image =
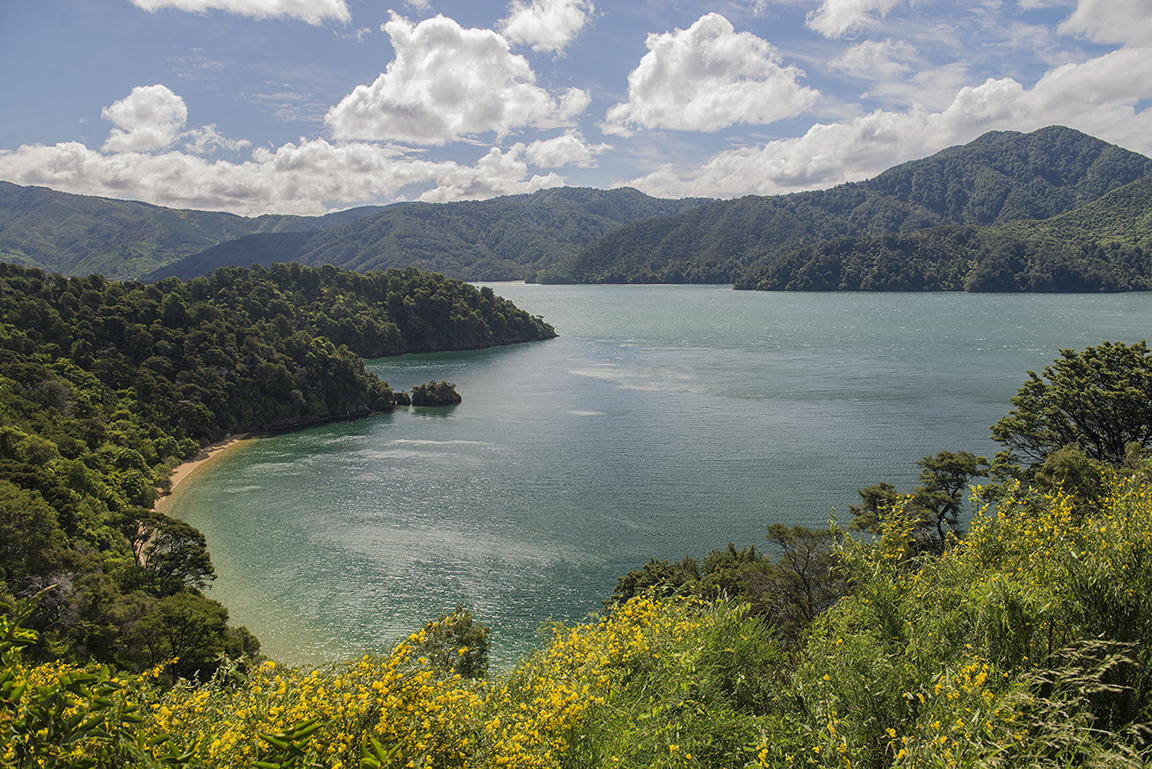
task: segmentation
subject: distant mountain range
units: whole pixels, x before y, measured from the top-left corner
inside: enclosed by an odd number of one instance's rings
[[[249,218],[226,213],[170,209],[144,203],[70,194],[39,187],[27,187],[0,181],[0,260],[71,276],[97,273],[113,279],[136,279],[161,267],[215,245],[255,233],[325,230],[383,210],[379,207],[362,207],[318,217],[271,215]]]
[[[410,266],[464,280],[517,280],[532,276],[570,257],[625,224],[646,218],[671,216],[709,201],[702,199],[666,200],[651,197],[630,188],[607,190],[565,187],[487,200],[439,204],[417,203],[393,207],[344,225],[319,232],[252,235],[220,245],[151,273],[145,279],[154,280],[169,276],[191,278],[222,266],[297,262],[312,266],[329,264],[360,272]]]
[[[663,200],[629,189],[559,188],[483,201],[362,208],[321,217],[268,216],[247,218],[220,213],[175,210],[0,183],[0,259],[69,275],[99,272],[114,278],[191,278],[224,266],[296,262],[313,266],[326,264],[357,271],[411,266],[474,282],[519,279],[546,282],[607,283],[731,283],[737,288],[775,290],[896,290],[1083,291],[1152,289],[1152,159],[1068,128],[1053,126],[1030,133],[994,132],[927,158],[899,165],[869,180],[818,191],[717,201],[702,199]]]

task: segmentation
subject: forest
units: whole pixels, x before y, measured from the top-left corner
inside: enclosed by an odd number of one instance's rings
[[[281,429],[385,411],[410,400],[366,370],[362,359],[433,350],[470,349],[552,338],[555,330],[490,291],[414,269],[363,274],[279,264],[269,269],[226,268],[185,283],[173,278],[154,284],[49,275],[34,269],[0,264],[0,594],[7,603],[47,588],[27,626],[39,639],[27,652],[32,659],[106,663],[120,669],[137,669],[173,659],[172,675],[194,680],[212,675],[221,652],[238,659],[257,653],[259,643],[246,629],[227,626],[227,609],[200,592],[215,576],[202,533],[153,509],[177,464],[198,454],[202,447],[232,433]]]

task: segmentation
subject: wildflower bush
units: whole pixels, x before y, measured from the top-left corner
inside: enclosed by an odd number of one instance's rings
[[[895,504],[874,541],[842,540],[836,558],[850,592],[808,626],[798,645],[786,642],[767,614],[729,600],[641,595],[612,606],[605,616],[554,630],[542,648],[499,676],[469,678],[445,661],[483,634],[463,612],[446,615],[399,643],[391,652],[320,670],[285,669],[271,662],[221,665],[210,682],[162,688],[160,669],[136,677],[58,664],[27,666],[16,651],[36,635],[20,628],[21,612],[0,618],[4,667],[0,682],[0,766],[382,767],[583,769],[593,767],[844,767],[1145,766],[1152,747],[1152,601],[1152,502],[1145,479],[1112,475],[1092,505],[1072,496],[1011,487],[990,507],[979,509],[966,536],[938,555],[916,546],[917,522]]]
[[[911,528],[895,514],[877,544],[847,543],[842,558],[851,571],[855,592],[815,622],[794,682],[812,735],[803,757],[819,766],[986,766],[1143,765],[1138,757],[1149,749],[1149,644],[1152,640],[1152,560],[1152,501],[1145,483],[1113,475],[1099,504],[1088,509],[1061,493],[1049,494],[1013,487],[992,511],[986,506],[975,518],[966,538],[939,557],[909,557]]]

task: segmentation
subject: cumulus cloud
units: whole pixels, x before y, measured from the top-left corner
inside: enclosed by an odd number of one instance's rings
[[[1146,0],[1079,0],[1077,7],[1070,17],[1059,25],[1058,31],[1064,34],[1081,36],[1098,43],[1116,43],[1145,46],[1152,45],[1152,8]]]
[[[288,17],[300,19],[312,25],[319,25],[329,18],[346,24],[352,18],[344,0],[129,0],[138,7],[151,13],[164,8],[172,8],[188,12],[205,13],[210,10],[218,10],[257,18]]]
[[[873,14],[878,13],[881,18],[904,0],[823,0],[820,8],[807,14],[805,25],[828,38],[840,38],[861,29],[877,25],[879,22]]]
[[[589,144],[582,134],[577,131],[568,131],[564,135],[545,140],[534,141],[525,148],[526,155],[529,161],[535,165],[543,167],[556,168],[571,164],[581,167],[593,166],[595,156],[612,149],[610,145],[603,143],[596,145]]]
[[[462,137],[494,131],[499,138],[515,128],[566,119],[588,105],[589,96],[576,88],[561,95],[559,104],[547,91],[535,84],[535,75],[524,58],[511,53],[506,39],[491,30],[465,29],[451,19],[439,15],[414,25],[396,13],[382,28],[389,35],[396,56],[372,85],[361,85],[329,111],[325,119],[336,139],[390,140],[427,145],[442,145]]]
[[[768,42],[748,32],[737,33],[726,18],[715,12],[702,17],[688,29],[662,34],[649,34],[646,44],[649,51],[628,78],[628,101],[608,109],[603,129],[607,133],[631,135],[636,127],[696,131],[715,131],[736,123],[764,124],[795,116],[811,107],[819,95],[816,90],[802,86],[797,82],[804,74],[794,66],[781,67],[779,55]]]
[[[850,46],[843,54],[829,62],[830,67],[857,78],[866,79],[886,79],[900,76],[911,71],[910,62],[918,59],[918,51],[906,42],[887,39],[883,41],[867,41]]]
[[[180,136],[186,140],[184,146],[187,151],[200,155],[211,153],[218,148],[235,151],[251,146],[251,142],[244,140],[231,140],[219,133],[214,124],[185,132]]]
[[[684,178],[669,165],[627,184],[654,195],[666,197],[701,196],[727,197],[744,194],[779,194],[868,178],[900,162],[928,155],[952,145],[965,143],[990,130],[1032,130],[1053,124],[1066,125],[1140,152],[1152,153],[1152,108],[1136,112],[1137,103],[1152,97],[1152,70],[1144,65],[1152,49],[1122,49],[1081,64],[1069,64],[1050,71],[1029,90],[1011,78],[991,79],[978,86],[962,88],[948,107],[935,113],[917,105],[904,112],[879,110],[841,124],[817,124],[802,136],[770,142],[761,146],[721,152]]]
[[[518,145],[506,154],[497,148],[492,148],[474,167],[460,166],[454,163],[442,163],[434,176],[436,187],[421,194],[418,199],[427,202],[448,202],[458,200],[491,198],[499,195],[520,194],[563,185],[566,179],[556,174],[537,175],[527,178],[527,164],[521,156],[522,145]]]
[[[189,153],[171,152],[156,154],[134,153],[101,154],[77,142],[46,145],[25,145],[11,151],[0,151],[0,178],[19,184],[44,186],[78,194],[141,200],[169,207],[228,211],[244,215],[283,213],[313,215],[358,204],[400,198],[407,187],[415,193],[424,189],[421,199],[442,201],[520,193],[565,184],[564,178],[555,174],[529,176],[519,149],[506,154],[494,149],[472,166],[412,158],[399,149],[364,143],[334,144],[322,139],[304,140],[274,149],[255,147],[250,160],[239,163],[209,160]]]
[[[529,45],[536,51],[561,51],[582,30],[595,11],[593,4],[588,0],[532,0],[531,4],[513,0],[509,8],[510,14],[500,23],[500,30],[507,39],[520,44]]]
[[[163,85],[136,86],[127,97],[102,110],[102,117],[115,124],[104,146],[105,151],[113,152],[134,151],[148,151],[162,149],[173,143],[182,130],[187,119],[187,108],[182,98]]]

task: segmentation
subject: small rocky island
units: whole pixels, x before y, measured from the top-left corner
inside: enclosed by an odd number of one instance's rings
[[[442,379],[439,383],[432,381],[412,387],[411,406],[444,406],[462,403],[462,398],[456,391],[454,385]]]

